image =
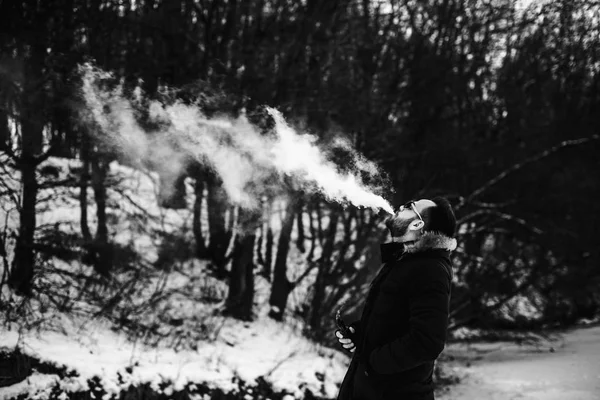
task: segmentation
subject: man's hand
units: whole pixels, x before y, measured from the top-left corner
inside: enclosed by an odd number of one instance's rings
[[[344,336],[340,330],[335,330],[335,334],[343,348],[351,352],[355,352],[356,346],[351,339]],[[354,334],[355,330],[352,326],[348,329]]]

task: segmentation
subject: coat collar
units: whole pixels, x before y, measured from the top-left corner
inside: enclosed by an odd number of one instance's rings
[[[398,259],[403,253],[414,254],[430,250],[454,251],[457,246],[457,240],[437,232],[426,232],[416,241],[408,244],[393,242],[385,243],[381,245],[381,259],[384,263]]]
[[[457,240],[437,232],[425,232],[418,240],[404,246],[406,253],[415,253],[432,250],[454,251],[457,247]]]

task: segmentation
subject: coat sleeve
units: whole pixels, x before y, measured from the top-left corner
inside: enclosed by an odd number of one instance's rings
[[[434,361],[444,349],[445,345],[449,313],[450,289],[450,278],[444,267],[438,263],[424,264],[415,266],[411,287],[411,292],[409,292],[409,329],[406,334],[372,351],[368,358],[367,371],[371,373],[382,374],[391,374],[401,372],[415,367],[426,362]]]

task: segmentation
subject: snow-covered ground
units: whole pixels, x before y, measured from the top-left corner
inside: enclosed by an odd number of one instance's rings
[[[445,356],[454,359],[446,364],[464,377],[460,383],[437,396],[438,400],[469,400],[473,399],[500,400],[600,400],[600,325],[587,327],[581,327],[567,332],[554,339],[536,344],[519,345],[506,343],[467,344],[452,344],[445,350]]]
[[[24,352],[41,360],[63,366],[77,373],[79,377],[62,379],[61,388],[69,392],[87,390],[87,380],[95,376],[100,377],[103,388],[109,393],[116,394],[130,385],[149,383],[158,391],[160,383],[172,382],[171,386],[162,391],[180,391],[189,383],[206,383],[227,392],[236,389],[232,382],[234,377],[251,384],[259,376],[270,382],[276,391],[286,391],[296,398],[302,398],[305,387],[315,394],[334,398],[349,360],[339,352],[316,344],[304,338],[293,329],[265,318],[251,323],[225,318],[217,339],[212,342],[207,341],[199,342],[196,350],[185,350],[177,352],[167,347],[146,347],[129,341],[123,334],[115,332],[106,325],[99,322],[89,322],[82,325],[64,317],[63,326],[65,333],[53,332],[35,333],[0,330],[3,346],[12,347],[19,343]],[[0,399],[10,399],[21,393],[29,393],[31,397],[44,398],[58,377],[54,375],[35,374],[27,380],[7,388],[0,388]],[[126,368],[133,366],[132,373],[125,373]],[[119,383],[119,374],[125,378]]]
[[[20,340],[26,352],[46,361],[52,361],[65,365],[79,373],[80,378],[63,379],[61,386],[66,391],[86,390],[85,379],[95,375],[102,377],[102,384],[109,393],[115,393],[130,384],[149,382],[158,389],[158,382],[173,381],[172,385],[163,391],[179,390],[188,382],[208,382],[225,390],[232,385],[232,377],[237,376],[250,382],[260,376],[273,383],[275,390],[285,390],[297,398],[301,397],[300,387],[306,387],[315,393],[320,392],[329,397],[335,397],[338,383],[342,379],[348,359],[339,352],[313,344],[291,329],[266,319],[250,323],[226,320],[217,341],[213,343],[204,343],[195,351],[175,352],[166,348],[148,348],[126,341],[124,337],[97,324],[89,324],[84,328],[71,325],[64,325],[69,334],[49,333],[39,336],[27,333],[19,339],[17,333],[1,332],[3,343],[8,345]],[[460,383],[439,392],[436,398],[440,400],[595,400],[600,399],[600,325],[575,329],[538,343],[518,344],[502,342],[488,343],[456,343],[448,346],[444,354],[444,368],[460,376]],[[0,388],[0,399],[11,399],[22,393],[30,393],[44,399],[45,391],[59,379],[56,375],[44,375],[36,373],[27,380],[7,388]],[[116,374],[137,363],[136,367],[123,383],[118,383]]]

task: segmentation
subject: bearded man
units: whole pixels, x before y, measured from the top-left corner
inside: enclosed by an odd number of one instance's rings
[[[455,250],[457,244],[455,238],[456,220],[450,203],[443,197],[408,202],[400,207],[396,213],[385,222],[392,236],[392,241],[381,245],[382,267],[371,285],[360,320],[350,325],[350,331],[345,336],[339,329],[335,333],[343,347],[354,353],[349,369],[340,388],[338,400],[434,400],[433,374],[435,361],[445,347],[448,322],[452,275],[450,252]]]

